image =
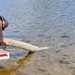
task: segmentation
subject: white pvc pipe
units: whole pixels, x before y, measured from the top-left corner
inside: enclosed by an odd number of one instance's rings
[[[11,39],[4,39],[6,40],[11,43],[9,44],[12,46],[14,46],[22,49],[33,52],[34,51],[45,50],[50,48],[48,47],[38,47],[27,43],[15,40]]]

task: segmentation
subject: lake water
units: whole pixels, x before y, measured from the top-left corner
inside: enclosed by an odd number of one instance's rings
[[[9,22],[9,26],[5,31],[5,32],[4,36],[8,38],[14,38],[26,40],[28,37],[32,37],[31,38],[35,36],[35,37],[39,36],[42,37],[44,35],[46,36],[51,34],[51,32],[46,32],[51,29],[55,29],[56,27],[69,28],[74,29],[75,27],[75,12],[74,14],[75,8],[75,1],[73,0],[68,0],[70,1],[66,0],[31,0],[33,1],[29,0],[10,0],[12,1],[8,0],[1,0],[0,3],[0,12],[1,10],[0,14],[4,16]],[[41,34],[42,36],[40,36]]]
[[[30,43],[41,47],[42,46],[55,46],[58,45],[56,46],[64,45],[62,46],[63,48],[61,49],[64,49],[65,46],[65,50],[70,47],[73,47],[74,49],[75,42],[74,44],[75,38],[75,0],[0,0],[0,15],[2,15],[9,21],[9,25],[8,28],[6,28],[4,32],[2,33],[4,33],[4,37],[6,38],[10,38],[20,40],[24,42]],[[33,63],[38,61],[39,60],[43,57],[47,58],[46,59],[42,61],[46,61],[48,62],[44,63],[41,61],[36,65],[40,64],[38,67],[38,69],[41,64],[42,69],[42,63],[43,65],[47,63],[47,65],[45,66],[47,70],[48,71],[46,75],[50,75],[49,72],[49,68],[50,70],[49,66],[50,62],[48,61],[50,58],[49,52],[51,51],[45,51],[43,52],[38,52],[38,53],[35,58],[35,60],[38,56],[39,57],[38,59],[33,62]],[[30,75],[38,75],[36,72],[39,72],[39,75],[40,75],[42,75],[43,71],[47,71],[45,70],[41,69],[37,70],[37,68],[35,65],[31,64],[31,65],[33,66],[30,66],[26,67],[26,69],[30,68],[28,72],[28,69],[27,72],[33,73]],[[23,51],[22,53],[19,49],[19,52],[17,52],[16,51],[15,56],[13,55],[15,50],[12,49],[8,51],[11,51],[11,57],[14,59],[18,57],[16,56],[19,56],[23,57],[25,52]],[[29,67],[31,67],[34,66],[35,66],[35,70],[34,67],[32,71],[29,71],[32,69]],[[11,62],[11,60],[8,61]],[[40,70],[41,72],[38,71]],[[31,74],[26,74],[29,75]],[[44,73],[43,75],[45,75]],[[20,54],[21,53],[23,54]],[[17,53],[17,55],[16,54]]]

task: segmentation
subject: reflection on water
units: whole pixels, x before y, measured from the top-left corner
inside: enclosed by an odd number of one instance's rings
[[[8,70],[7,71],[4,67],[0,67],[0,75],[11,75],[11,73],[15,72],[24,67],[28,64],[30,63],[28,62],[31,58],[32,60],[33,55],[34,57],[35,52],[29,52],[25,57],[21,59],[17,62],[18,64],[18,66],[16,68],[12,66],[10,66],[12,65],[7,63],[5,64],[9,67],[12,67]]]

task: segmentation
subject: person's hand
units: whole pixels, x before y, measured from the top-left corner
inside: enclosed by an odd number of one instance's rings
[[[10,46],[10,42],[9,42],[5,40],[3,40],[4,45],[9,46]]]

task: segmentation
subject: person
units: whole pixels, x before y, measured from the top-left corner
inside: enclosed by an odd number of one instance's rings
[[[9,42],[4,39],[3,38],[3,31],[7,26],[8,28],[8,22],[4,17],[0,15],[0,45],[1,47],[4,43],[5,46],[9,46],[11,44]]]

